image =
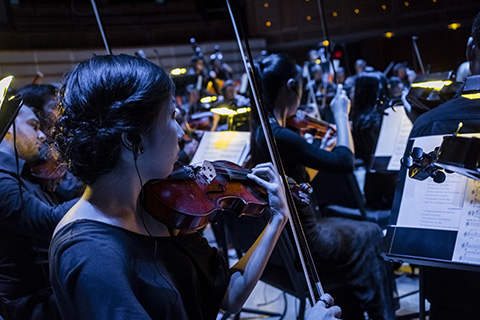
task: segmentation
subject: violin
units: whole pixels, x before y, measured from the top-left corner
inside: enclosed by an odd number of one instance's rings
[[[187,125],[190,130],[205,130],[207,131],[211,129],[212,123],[213,113],[210,111],[203,111],[205,112],[200,112],[192,114],[187,118],[189,119],[185,121],[185,125],[186,127]]]
[[[335,126],[325,121],[316,119],[307,115],[308,114],[299,115],[298,113],[295,115],[287,118],[287,128],[297,131],[303,136],[308,133],[316,138],[320,139],[324,138],[328,131],[330,130],[330,135],[333,135],[335,132]]]
[[[177,163],[175,169],[166,179],[154,180],[149,181],[143,188],[144,198],[143,204],[146,211],[158,220],[171,227],[179,229],[195,230],[204,227],[220,213],[227,210],[232,211],[239,215],[260,216],[268,205],[268,197],[265,189],[246,177],[251,171],[228,161],[205,161],[202,166],[183,166]],[[308,203],[311,187],[307,184],[297,185],[292,179],[290,187],[297,200]]]

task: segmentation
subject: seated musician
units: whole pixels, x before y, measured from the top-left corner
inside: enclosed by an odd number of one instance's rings
[[[478,293],[480,286],[480,273],[443,268],[425,267],[425,294],[430,304],[430,313],[429,318],[433,320],[445,319],[456,319],[469,320],[478,319],[480,314],[480,297]],[[439,106],[423,114],[417,118],[410,134],[410,138],[433,135],[450,135],[457,130],[459,122],[463,123],[460,133],[480,133],[480,99],[467,99],[458,94],[454,98]],[[471,75],[480,75],[480,11],[473,22],[471,36],[467,42],[466,56],[470,66]]]
[[[40,123],[40,130],[46,133],[50,132],[52,128],[55,116],[56,104],[56,87],[50,84],[29,84],[19,89],[18,93],[22,98],[23,103],[32,108]],[[41,185],[44,190],[50,193],[54,193],[59,202],[62,202],[77,198],[82,195],[84,185],[68,171],[60,170],[48,179],[38,178],[33,175],[31,181]],[[47,139],[42,142],[41,156],[29,165],[37,171],[46,168],[54,168],[54,154],[49,150],[52,143],[47,134]]]
[[[174,93],[174,84],[162,69],[146,60],[124,55],[94,57],[76,66],[66,78],[62,88],[56,137],[59,150],[71,166],[71,171],[88,185],[83,197],[66,215],[57,226],[50,248],[50,275],[63,319],[215,319],[221,307],[232,314],[238,312],[257,282],[286,222],[284,197],[280,192],[278,175],[273,172],[271,164],[259,164],[248,177],[267,189],[272,216],[270,222],[252,250],[231,269],[216,249],[209,246],[206,240],[196,230],[180,230],[164,224],[143,210],[142,184],[152,179],[164,178],[171,172],[177,157],[179,137],[184,135],[175,118]],[[326,308],[320,301],[313,310],[309,319],[333,319],[341,315],[338,306]],[[328,303],[334,303],[327,294],[324,298]]]
[[[368,222],[336,218],[323,218],[318,221],[311,206],[298,203],[297,209],[321,279],[344,285],[367,312],[372,319],[394,319],[393,293],[393,274],[388,273],[386,264],[379,256],[383,234],[378,225]],[[298,183],[309,182],[305,166],[320,170],[343,172],[352,172],[354,163],[352,140],[348,124],[348,116],[350,103],[340,84],[336,95],[331,104],[337,127],[337,145],[331,152],[315,147],[318,143],[310,144],[295,132],[285,127],[287,117],[294,115],[299,105],[302,92],[302,81],[301,70],[292,59],[285,55],[273,54],[258,61],[257,66],[263,95],[261,99],[265,102],[272,129],[286,173]],[[252,159],[255,164],[270,160],[263,132],[257,116],[252,119]],[[341,306],[346,319],[362,319],[363,313],[349,314],[349,306]]]
[[[233,69],[225,62],[224,61],[224,57],[222,52],[220,52],[218,48],[216,48],[216,52],[211,55],[210,57],[210,61],[211,67],[210,66],[209,76],[214,79],[218,79],[224,81],[231,80],[233,76]]]
[[[72,207],[76,200],[59,204],[54,194],[39,184],[34,183],[30,165],[40,157],[41,146],[45,139],[45,135],[40,129],[39,120],[30,107],[24,104],[20,109],[13,126],[9,129],[0,145],[0,279],[0,316],[6,320],[15,319],[60,319],[48,277],[48,246],[55,227],[66,212]]]

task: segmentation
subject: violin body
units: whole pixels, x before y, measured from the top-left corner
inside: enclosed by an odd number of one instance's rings
[[[165,179],[149,181],[144,188],[145,197],[144,202],[144,207],[146,211],[166,225],[179,229],[195,230],[203,227],[209,222],[214,220],[217,214],[225,210],[233,211],[239,215],[260,216],[268,204],[268,197],[264,189],[246,177],[250,171],[230,162],[222,161],[216,161],[211,163],[217,173],[209,178],[208,173],[193,172],[196,170],[188,166],[174,170],[170,176]]]
[[[268,205],[268,196],[266,190],[255,182],[247,178],[247,174],[252,171],[227,161],[217,161],[211,162],[205,161],[202,167],[178,166],[166,179],[152,180],[146,183],[143,189],[144,195],[144,208],[155,218],[168,226],[183,230],[192,230],[199,229],[215,219],[218,214],[224,211],[233,211],[238,215],[259,216],[263,214],[264,210]],[[309,196],[312,191],[311,186],[305,183],[298,185],[290,178],[289,186],[293,196],[298,201],[308,204],[310,200]]]
[[[287,118],[287,128],[298,131],[303,137],[307,132],[316,138],[321,139],[325,137],[326,133],[330,130],[332,134],[335,132],[335,127],[331,124],[325,121],[316,119],[305,114],[302,116],[295,115]]]

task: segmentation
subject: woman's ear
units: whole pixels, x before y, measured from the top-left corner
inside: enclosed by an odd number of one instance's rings
[[[292,78],[290,78],[287,82],[287,86],[288,90],[293,91],[298,97],[298,88],[297,81],[296,81]]]
[[[128,149],[132,151],[135,161],[139,154],[143,154],[144,150],[142,146],[141,147],[141,142],[142,140],[140,135],[135,133],[134,134],[130,133],[131,134],[122,133],[121,137],[123,145]]]
[[[289,90],[296,91],[296,84],[294,79],[292,78],[290,78],[287,82],[287,87]]]

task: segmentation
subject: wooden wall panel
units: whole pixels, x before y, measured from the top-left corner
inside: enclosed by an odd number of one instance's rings
[[[105,48],[94,48],[96,49],[73,50],[49,50],[15,51],[0,51],[0,77],[4,77],[8,75],[14,75],[14,80],[11,86],[17,89],[24,85],[31,83],[36,73],[40,72],[44,74],[43,83],[56,83],[61,81],[63,75],[71,69],[73,65],[91,57],[95,54],[100,55],[105,54]],[[147,59],[161,66],[168,71],[177,67],[183,67],[188,68],[193,51],[190,45],[177,45],[173,46],[160,46],[140,48],[145,52]],[[199,45],[204,53],[205,57],[209,62],[209,57],[214,51],[214,46],[217,44],[224,55],[224,61],[228,63],[233,68],[237,78],[242,74],[244,69],[236,41],[222,41],[218,42],[200,43]],[[254,56],[258,56],[262,50],[266,48],[265,40],[261,39],[254,39],[249,42]],[[134,55],[139,48],[127,47],[123,48],[111,48],[114,54],[125,54]]]

